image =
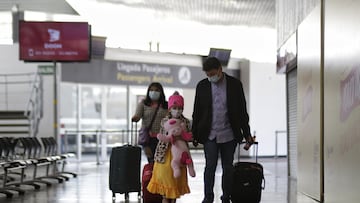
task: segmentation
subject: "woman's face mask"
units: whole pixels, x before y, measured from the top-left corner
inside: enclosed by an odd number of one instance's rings
[[[156,101],[160,98],[160,92],[156,91],[149,91],[149,96],[151,100]]]
[[[183,110],[181,109],[171,109],[171,116],[174,118],[180,118],[181,114],[182,116]]]

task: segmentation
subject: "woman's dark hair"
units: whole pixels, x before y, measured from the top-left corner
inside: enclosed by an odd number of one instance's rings
[[[219,69],[221,66],[221,64],[219,60],[215,57],[209,57],[207,58],[206,58],[203,64],[203,71],[209,71],[215,69]]]
[[[158,102],[162,107],[163,108],[167,109],[168,108],[168,104],[166,100],[165,95],[163,88],[163,87],[160,83],[156,82],[151,83],[148,87],[146,97],[144,101],[144,104],[148,106],[152,105],[151,104],[151,100],[152,101],[150,97],[149,96],[149,92],[151,87],[157,87],[160,91],[160,96]]]

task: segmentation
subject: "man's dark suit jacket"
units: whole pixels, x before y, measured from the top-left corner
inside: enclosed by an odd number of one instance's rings
[[[246,107],[246,102],[243,90],[242,83],[237,79],[224,73],[224,75],[226,78],[227,104],[229,121],[234,134],[236,140],[239,142],[245,137],[250,136],[249,118]],[[202,144],[207,141],[208,136],[209,137],[212,121],[212,97],[211,84],[206,77],[197,84],[192,119],[193,117],[192,130],[193,136],[195,140]]]

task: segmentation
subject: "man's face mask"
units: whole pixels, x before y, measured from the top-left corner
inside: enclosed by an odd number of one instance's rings
[[[213,83],[215,83],[219,81],[220,77],[219,75],[216,75],[208,77],[208,80]]]
[[[209,82],[216,83],[220,80],[221,76],[220,73],[223,73],[219,71],[222,69],[216,69],[218,70],[213,70],[206,72]]]

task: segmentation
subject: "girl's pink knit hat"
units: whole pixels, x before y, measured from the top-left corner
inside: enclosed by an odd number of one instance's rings
[[[183,108],[184,106],[184,100],[182,96],[180,95],[179,94],[176,90],[173,95],[169,97],[168,105],[168,109],[172,108],[175,105]]]

